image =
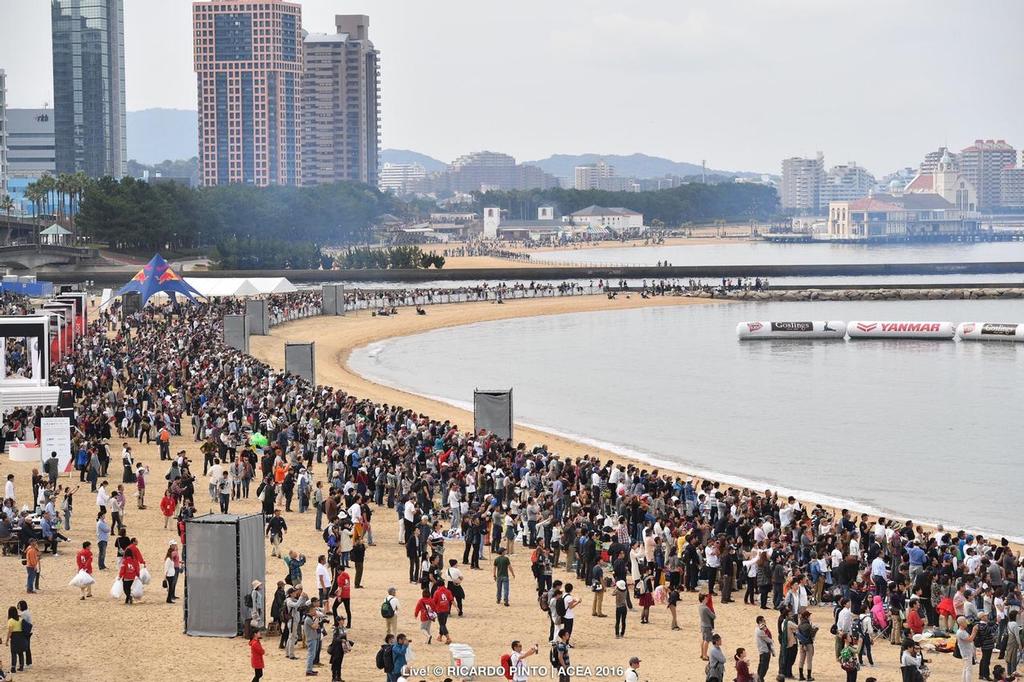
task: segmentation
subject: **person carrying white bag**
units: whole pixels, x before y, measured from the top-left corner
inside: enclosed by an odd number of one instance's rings
[[[92,573],[93,569],[92,562],[91,542],[85,541],[76,556],[76,564],[79,571],[70,582],[71,586],[78,587],[81,591],[81,600],[85,600],[88,597],[92,598],[92,586],[95,582]]]
[[[132,604],[135,599],[141,599],[143,592],[143,582],[140,576],[144,569],[148,573],[140,551],[137,546],[135,538],[131,538],[130,544],[125,548],[121,566],[118,573],[124,594],[126,606]]]

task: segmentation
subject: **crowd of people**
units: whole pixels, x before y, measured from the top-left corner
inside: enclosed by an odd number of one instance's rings
[[[150,306],[124,317],[115,306],[101,313],[52,375],[75,394],[73,449],[79,484],[71,488],[46,472],[33,474],[33,500],[18,499],[9,478],[0,523],[25,563],[28,594],[40,583],[40,546],[56,553],[84,485],[96,495],[95,542],[83,541],[75,559],[81,574],[107,569],[106,550],[112,534],[125,604],[132,604],[149,578],[145,560],[128,529],[130,496],[142,510],[150,471],[133,457],[132,442],[157,441],[163,467],[159,511],[175,530],[159,574],[174,604],[187,523],[204,493],[226,513],[234,500],[256,497],[264,514],[268,541],[286,574],[271,594],[256,580],[246,599],[253,680],[262,677],[268,633],[292,660],[299,642],[306,643],[305,675],[316,675],[325,648],[334,680],[340,680],[345,656],[352,650],[352,590],[361,589],[366,554],[375,546],[373,517],[393,518],[408,559],[413,614],[425,646],[452,641],[450,618],[464,615],[466,598],[463,571],[490,570],[498,609],[519,598],[535,602],[548,632],[548,660],[554,668],[569,668],[576,619],[586,617],[585,594],[590,593],[590,618],[609,617],[609,635],[627,642],[648,627],[679,628],[678,611],[695,608],[706,679],[724,682],[732,667],[738,681],[767,680],[774,659],[778,676],[813,680],[814,671],[835,666],[851,681],[879,658],[896,659],[909,682],[925,678],[929,670],[919,640],[947,642],[963,657],[964,680],[1014,674],[1021,646],[1021,560],[1008,541],[809,506],[771,492],[740,489],[661,470],[589,457],[562,457],[545,448],[460,430],[451,423],[302,381],[221,343],[221,318],[241,305],[230,301],[211,304]],[[401,680],[414,638],[399,629],[399,590],[395,585],[380,597],[383,641],[375,661],[390,682]],[[724,642],[714,623],[738,596],[763,610],[746,642]],[[288,525],[302,522],[321,532],[324,547],[314,560],[287,548]],[[12,658],[30,663],[31,619],[20,611],[7,622]],[[314,293],[270,296],[272,314],[283,320],[296,311],[316,309]],[[514,640],[506,657],[512,680],[525,680],[525,660],[539,649]],[[6,430],[34,428],[52,407],[5,414]],[[535,587],[524,595],[513,589],[515,555],[527,554]],[[110,439],[122,438],[120,482],[109,480]],[[202,471],[173,441],[189,434],[200,445]],[[873,650],[887,640],[900,649],[896,656]],[[90,599],[91,583],[83,577],[81,599]]]

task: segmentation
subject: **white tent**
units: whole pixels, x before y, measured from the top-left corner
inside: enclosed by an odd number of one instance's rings
[[[247,280],[261,293],[266,294],[271,293],[275,294],[296,292],[297,288],[287,278],[281,277],[251,277]]]
[[[205,297],[246,296],[258,295],[262,292],[249,280],[242,278],[208,278],[184,277],[185,281]]]

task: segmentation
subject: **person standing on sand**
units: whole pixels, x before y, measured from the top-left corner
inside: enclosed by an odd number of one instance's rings
[[[758,682],[765,682],[771,659],[774,654],[774,640],[771,632],[767,625],[763,616],[758,616],[756,620],[755,640],[759,657],[757,672],[757,676]]]
[[[706,678],[707,682],[723,682],[724,678],[726,659],[724,653],[721,648],[721,637],[717,634],[713,634],[711,641],[711,646],[708,652],[708,663],[706,667]]]
[[[708,661],[708,656],[709,646],[713,640],[716,615],[715,611],[710,608],[703,593],[699,593],[698,598],[699,605],[698,610],[701,638],[701,660]]]
[[[26,591],[30,594],[35,593],[39,588],[40,555],[35,540],[30,540],[24,554],[24,559],[27,575]]]
[[[510,560],[505,554],[504,548],[498,547],[497,552],[498,556],[494,559],[492,575],[496,584],[496,603],[500,604],[504,598],[504,606],[509,607],[510,583],[510,578],[515,578],[515,573]]]
[[[174,603],[176,599],[176,586],[181,567],[181,563],[176,540],[171,539],[165,556],[164,571],[164,579],[167,591],[166,603]]]
[[[91,545],[90,541],[83,541],[82,548],[76,555],[76,565],[79,571],[84,571],[91,576],[93,572]],[[81,600],[85,600],[88,597],[92,598],[91,584],[80,588],[81,592]]]
[[[98,512],[96,525],[97,531],[98,561],[98,570],[106,570],[105,558],[111,530],[110,526],[106,523],[104,511]]]
[[[625,580],[618,580],[615,585],[615,638],[618,639],[625,637],[627,613],[628,608],[627,603],[627,598],[628,592]]]
[[[259,682],[263,675],[265,650],[262,644],[262,632],[257,629],[253,633],[249,643],[250,651],[250,662],[254,672],[252,682]]]
[[[400,603],[396,595],[396,588],[392,586],[388,588],[384,601],[381,606],[381,613],[386,622],[386,635],[398,635],[398,614]]]

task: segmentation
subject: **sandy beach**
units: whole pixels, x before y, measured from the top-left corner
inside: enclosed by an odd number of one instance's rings
[[[0,587],[7,606],[27,597],[34,616],[33,669],[15,676],[19,680],[104,680],[124,676],[137,680],[248,680],[251,676],[247,643],[241,639],[186,637],[183,631],[182,603],[165,604],[158,575],[172,530],[164,531],[158,506],[166,464],[160,462],[155,444],[133,444],[137,459],[151,468],[147,510],[137,510],[132,498],[125,516],[130,535],[135,535],[155,577],[141,603],[129,607],[107,595],[115,572],[98,572],[92,600],[80,601],[78,590],[67,585],[74,572],[74,555],[83,540],[94,540],[95,497],[84,484],[76,495],[70,543],[63,545],[59,557],[43,556],[40,595],[24,595],[25,573],[16,557],[1,557]],[[251,337],[252,354],[280,367],[284,341],[316,340],[318,380],[378,401],[401,404],[471,429],[472,415],[450,406],[372,383],[350,372],[344,364],[352,349],[381,339],[478,321],[643,306],[709,304],[699,300],[669,297],[652,299],[591,297],[514,301],[501,305],[478,303],[431,307],[426,317],[404,310],[396,317],[376,318],[363,313],[340,318],[310,318],[275,328],[269,337]],[[572,663],[595,670],[588,679],[619,680],[630,655],[642,658],[641,680],[703,682],[704,663],[700,661],[696,597],[685,593],[679,608],[681,631],[670,631],[667,608],[653,607],[651,625],[639,625],[639,611],[629,613],[626,639],[612,640],[613,619],[590,617],[591,593],[581,590],[584,604],[579,606]],[[350,682],[384,680],[373,662],[385,629],[378,608],[389,585],[398,588],[400,630],[413,636],[416,669],[449,665],[447,647],[424,645],[411,610],[419,590],[407,582],[407,564],[392,512],[380,508],[374,518],[375,546],[368,549],[363,589],[354,591],[351,637],[357,644],[345,662],[343,677]],[[530,663],[547,665],[547,619],[537,606],[527,550],[518,549],[512,558],[515,572],[510,608],[493,605],[494,586],[487,559],[483,571],[465,571],[466,616],[449,621],[453,639],[475,648],[477,664],[496,666],[512,639],[541,643],[541,651]],[[737,603],[720,606],[717,624],[729,662],[726,679],[733,678],[732,655],[738,645],[753,650],[754,619],[760,610]],[[284,549],[295,549],[308,557],[304,583],[313,583],[314,562],[325,546],[313,523],[313,514],[289,513]],[[830,608],[814,608],[815,620],[821,626],[815,678],[826,682],[846,678],[831,657]],[[285,659],[274,638],[267,638],[266,681],[303,679],[303,663]],[[520,428],[516,440],[547,443],[564,456],[593,455],[624,460],[568,440]],[[878,667],[861,672],[887,682],[900,680],[896,648],[880,641],[876,646]],[[2,473],[15,473],[19,506],[29,497],[31,464],[3,462]],[[934,655],[933,680],[954,679],[960,663],[948,655]],[[286,575],[282,561],[268,556],[268,605],[276,582]],[[174,440],[172,451],[183,447],[197,463],[201,459],[187,425],[185,435]],[[205,478],[197,482],[196,502],[200,514],[216,509],[206,493]],[[111,484],[120,480],[120,440],[112,439]],[[231,513],[257,512],[258,504],[253,499],[231,503]],[[431,673],[408,678],[440,682],[448,675]],[[558,568],[554,578],[570,581],[575,577]],[[598,666],[607,666],[615,674],[598,676]],[[775,612],[765,612],[774,630]],[[0,657],[9,666],[6,645]],[[461,555],[461,542],[449,555]]]

